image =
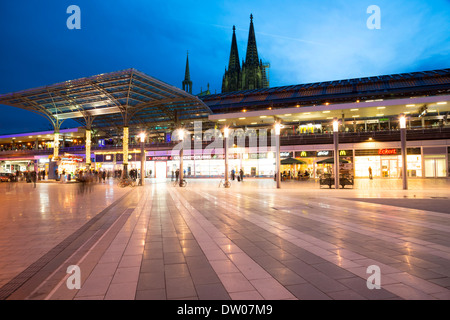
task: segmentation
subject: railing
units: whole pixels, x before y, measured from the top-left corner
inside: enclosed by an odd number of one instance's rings
[[[346,132],[339,132],[339,140],[341,143],[362,142],[370,140],[370,138],[375,141],[385,142],[390,141],[400,141],[400,130],[380,130],[376,131]],[[333,133],[315,133],[313,134],[289,135],[280,137],[281,145],[300,144],[324,144],[333,143]],[[443,139],[450,139],[450,127],[427,128],[407,129],[407,140],[411,141],[418,140]],[[267,140],[270,144],[270,139]]]

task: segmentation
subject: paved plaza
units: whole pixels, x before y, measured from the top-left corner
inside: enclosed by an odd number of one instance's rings
[[[285,181],[279,190],[272,179],[246,179],[242,182],[234,181],[229,189],[221,188],[217,179],[189,180],[186,188],[175,187],[172,182],[147,179],[144,187],[120,188],[112,181],[82,189],[80,184],[38,183],[36,187],[26,183],[0,183],[0,299],[31,300],[84,299],[217,300],[243,300],[402,299],[450,299],[450,180],[409,179],[409,190],[402,190],[401,180],[364,179],[356,180],[354,188],[337,190],[320,187],[316,181]],[[78,266],[81,274],[81,289],[68,289],[69,266]],[[380,267],[380,289],[368,289],[368,266]]]

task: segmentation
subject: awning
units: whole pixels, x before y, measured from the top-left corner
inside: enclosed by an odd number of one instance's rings
[[[334,158],[329,158],[315,162],[318,164],[333,164],[334,162]],[[343,159],[339,159],[339,162],[342,163],[349,163],[350,161]]]
[[[291,158],[287,158],[280,161],[281,165],[287,165],[302,164],[306,164],[306,162],[301,160],[290,157]]]

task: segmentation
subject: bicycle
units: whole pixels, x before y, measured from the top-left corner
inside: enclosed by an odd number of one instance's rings
[[[123,188],[128,186],[135,187],[136,185],[136,181],[132,179],[128,178],[123,179],[119,180],[118,185],[118,186]]]
[[[220,179],[219,185],[219,189],[223,184],[224,188],[228,188],[231,187],[231,182],[229,181],[224,181],[223,178],[221,181]]]

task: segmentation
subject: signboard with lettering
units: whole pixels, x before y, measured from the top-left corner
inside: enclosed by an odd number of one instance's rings
[[[293,152],[280,152],[280,158],[289,158],[293,156]]]
[[[317,157],[327,157],[332,156],[332,151],[326,150],[320,150],[322,151],[317,151]]]
[[[172,157],[170,156],[147,156],[146,159],[146,161],[165,161],[172,160]]]
[[[249,159],[266,159],[267,157],[267,153],[250,153],[249,155]],[[283,157],[282,154],[283,153],[280,153],[280,157]],[[291,152],[290,154],[292,154]]]
[[[397,153],[397,149],[393,148],[394,149],[379,149],[378,152],[379,155],[396,155]]]

